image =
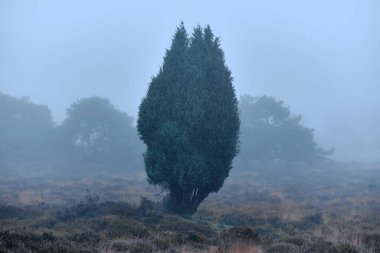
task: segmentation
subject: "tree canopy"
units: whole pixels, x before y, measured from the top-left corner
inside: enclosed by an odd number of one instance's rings
[[[3,156],[2,161],[6,160],[39,159],[49,154],[51,146],[51,138],[54,125],[51,113],[47,106],[37,105],[31,102],[29,98],[24,97],[19,99],[0,93],[0,155]]]
[[[305,127],[301,123],[301,116],[296,116],[291,114],[289,107],[285,107],[283,101],[278,101],[274,98],[268,96],[254,97],[246,95],[241,97],[240,101],[240,105],[242,125],[242,146],[241,159],[247,160],[248,159],[266,161],[278,159],[283,161],[289,164],[296,161],[302,161],[313,162],[319,160],[324,159],[334,151],[332,150],[326,151],[319,147],[314,139],[313,129]]]
[[[224,53],[220,47],[219,39],[215,38],[209,26],[203,29],[199,26],[195,28],[190,38],[187,33],[182,23],[177,29],[173,38],[171,46],[166,52],[163,64],[157,75],[152,78],[146,96],[139,107],[138,130],[141,138],[147,146],[147,150],[144,156],[146,170],[149,182],[170,191],[165,204],[169,211],[191,216],[196,211],[199,204],[212,192],[217,192],[221,187],[231,168],[231,164],[238,151],[238,139],[240,122],[238,112],[238,103],[232,83],[231,73],[225,63]]]
[[[73,103],[67,110],[67,117],[60,128],[62,142],[66,152],[78,159],[82,160],[103,161],[124,161],[136,152],[139,146],[139,141],[133,123],[133,118],[129,116],[125,113],[118,110],[106,99],[94,96],[96,97],[84,98]]]

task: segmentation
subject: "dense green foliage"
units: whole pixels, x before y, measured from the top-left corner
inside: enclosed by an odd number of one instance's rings
[[[130,160],[135,156],[139,155],[138,151],[142,148],[137,136],[137,132],[133,126],[133,118],[129,116],[125,113],[118,110],[106,99],[98,97],[82,98],[74,103],[67,109],[67,117],[60,128],[61,139],[65,148],[65,152],[73,157],[81,160],[104,161],[113,161],[126,162],[126,160]]]
[[[246,160],[256,160],[267,161],[279,159],[289,164],[296,161],[304,161],[311,162],[323,159],[332,153],[332,151],[326,151],[318,147],[314,139],[313,133],[313,129],[307,128],[301,124],[301,116],[297,116],[291,115],[290,109],[284,106],[282,101],[276,101],[275,98],[266,96],[256,97],[246,95],[241,97],[240,104],[242,127],[242,146],[241,159]]]
[[[212,192],[217,192],[222,186],[230,171],[232,161],[238,151],[238,139],[240,122],[238,112],[238,103],[232,83],[231,72],[225,64],[224,53],[220,47],[219,39],[215,38],[209,26],[204,29],[198,27],[194,29],[193,35],[189,38],[182,23],[174,35],[170,49],[166,52],[163,65],[156,76],[152,78],[148,91],[139,108],[138,129],[141,138],[148,147],[144,157],[147,175],[150,183],[158,185],[169,192],[166,204],[168,210],[185,215],[190,215],[194,213],[201,202]]]
[[[2,162],[12,160],[41,159],[42,157],[46,157],[50,154],[51,140],[54,125],[49,107],[34,104],[27,98],[23,98],[19,99],[0,93],[0,154]]]

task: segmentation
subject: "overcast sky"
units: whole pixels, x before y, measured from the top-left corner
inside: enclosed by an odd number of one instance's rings
[[[303,124],[314,128],[317,141],[324,147],[336,146],[336,158],[345,160],[360,159],[380,160],[380,91],[380,0],[358,0],[272,1],[268,0],[256,1],[152,1],[38,0],[0,0],[0,91],[17,97],[28,96],[36,103],[47,104],[52,110],[55,120],[59,123],[65,116],[65,110],[74,100],[88,96],[97,95],[108,98],[118,108],[134,116],[151,78],[159,69],[166,48],[170,46],[171,36],[182,19],[190,34],[193,26],[210,24],[214,32],[221,40],[221,45],[225,52],[227,65],[232,69],[237,95],[248,94],[256,96],[267,94],[285,101],[294,113],[303,115]]]

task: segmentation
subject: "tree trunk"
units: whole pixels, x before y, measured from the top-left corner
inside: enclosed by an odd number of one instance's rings
[[[171,186],[169,194],[164,202],[165,209],[169,212],[174,213],[181,215],[185,217],[190,217],[196,212],[198,207],[202,201],[206,198],[208,194],[206,194],[198,188],[184,189],[177,187]]]

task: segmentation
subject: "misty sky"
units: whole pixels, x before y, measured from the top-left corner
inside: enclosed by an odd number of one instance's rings
[[[336,158],[345,160],[362,159],[380,160],[380,101],[379,97],[380,65],[380,0],[274,1],[152,1],[38,0],[0,0],[0,92],[20,97],[29,96],[34,102],[48,105],[52,110],[55,120],[59,123],[65,116],[65,110],[74,100],[88,96],[97,95],[108,98],[118,108],[136,117],[138,106],[146,91],[150,79],[159,69],[166,48],[170,47],[171,37],[182,19],[190,33],[194,26],[210,24],[215,34],[221,38],[221,43],[226,55],[226,61],[232,72],[237,95],[248,94],[256,96],[266,94],[285,101],[295,113],[303,115],[303,124],[314,128],[317,141],[324,147],[336,146]]]

